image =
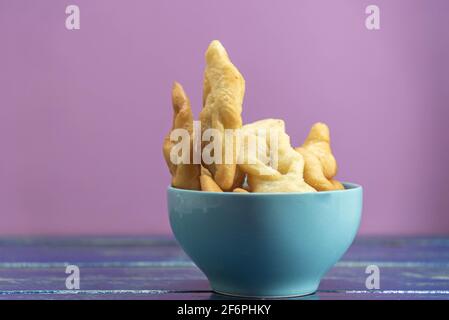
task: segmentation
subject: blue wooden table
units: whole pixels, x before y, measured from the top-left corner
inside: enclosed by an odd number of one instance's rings
[[[183,252],[173,239],[161,237],[143,238],[134,237],[80,238],[0,238],[0,299],[219,299],[230,298],[213,293],[205,277]],[[317,293],[299,299],[449,299],[449,238],[358,238],[343,258],[323,279]],[[377,265],[380,270],[380,290],[367,290],[365,284],[367,275],[364,271],[368,265]],[[80,290],[66,290],[66,265],[77,265],[80,270]]]

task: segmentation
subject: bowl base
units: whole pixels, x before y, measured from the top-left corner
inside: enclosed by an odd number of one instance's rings
[[[247,295],[237,294],[226,292],[221,291],[213,289],[214,292],[218,294],[229,296],[242,298],[261,299],[282,299],[300,297],[316,294],[316,290],[309,292],[296,294],[286,295],[273,295],[275,296],[267,295]]]

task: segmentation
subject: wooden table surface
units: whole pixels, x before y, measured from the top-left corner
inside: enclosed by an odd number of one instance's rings
[[[231,299],[212,292],[206,278],[183,252],[173,239],[165,237],[137,237],[65,238],[0,238],[0,299]],[[299,299],[449,299],[449,238],[364,238],[358,237],[340,262],[329,271],[322,281],[317,293]],[[375,264],[380,268],[380,290],[366,290],[365,283],[367,275],[365,272],[366,266]],[[66,290],[66,265],[77,265],[80,270],[80,290]]]

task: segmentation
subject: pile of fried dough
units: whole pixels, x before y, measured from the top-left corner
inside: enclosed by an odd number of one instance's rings
[[[255,135],[258,143],[263,143],[266,150],[270,150],[270,140],[265,136],[257,136],[261,128],[269,132],[274,132],[278,135],[277,152],[278,163],[275,169],[259,159],[246,159],[243,163],[236,161],[237,150],[233,150],[234,160],[226,164],[194,164],[193,161],[186,164],[174,164],[170,159],[170,153],[175,143],[170,140],[170,132],[165,138],[163,146],[164,156],[172,177],[171,183],[173,187],[184,189],[220,192],[310,192],[340,190],[344,188],[342,184],[334,179],[337,172],[337,164],[330,147],[330,135],[328,126],[323,123],[316,123],[312,127],[302,146],[295,148],[291,146],[289,137],[285,130],[284,121],[276,119],[266,119],[243,125],[241,116],[243,100],[245,91],[245,80],[236,67],[232,64],[225,49],[219,41],[213,40],[206,51],[206,67],[204,75],[203,94],[203,108],[200,113],[201,131],[211,128],[219,130],[222,140],[226,129],[240,129],[247,136]],[[189,99],[179,83],[175,83],[172,90],[173,119],[172,130],[179,129],[186,129],[190,134],[191,142],[193,146],[193,116]],[[223,144],[223,155],[227,148],[236,148],[235,145]]]

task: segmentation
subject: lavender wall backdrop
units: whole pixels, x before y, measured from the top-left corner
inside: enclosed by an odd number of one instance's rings
[[[247,80],[247,91],[243,115],[246,122],[268,117],[284,118],[294,144],[301,143],[313,121],[323,121],[330,124],[334,150],[340,166],[339,179],[357,182],[365,186],[365,206],[361,232],[367,234],[393,233],[406,234],[449,233],[449,144],[447,131],[449,91],[449,1],[360,1],[237,0],[229,1],[191,0],[112,1],[108,0],[38,1],[0,0],[0,234],[56,234],[169,233],[164,191],[170,180],[161,153],[161,142],[171,123],[170,89],[173,79],[182,82],[191,98],[195,114],[200,110],[204,50],[211,39],[220,39]],[[65,6],[76,3],[81,8],[81,30],[69,32],[65,27]],[[375,4],[381,8],[381,30],[372,32],[365,28],[365,6]]]

